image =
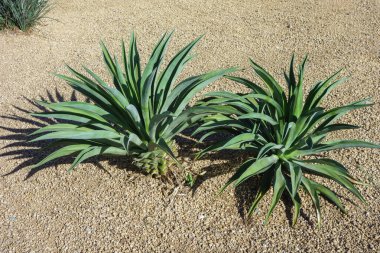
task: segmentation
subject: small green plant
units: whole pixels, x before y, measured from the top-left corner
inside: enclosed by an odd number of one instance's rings
[[[50,103],[39,101],[38,103],[51,111],[32,114],[37,117],[69,121],[65,123],[59,123],[46,126],[34,132],[33,135],[40,134],[31,141],[48,140],[52,142],[50,146],[59,148],[33,167],[37,167],[57,158],[74,154],[76,157],[69,170],[90,157],[101,155],[133,156],[135,165],[151,175],[165,175],[170,168],[173,160],[178,163],[176,159],[174,137],[179,133],[199,120],[207,112],[204,107],[188,108],[188,104],[195,94],[211,83],[234,69],[219,70],[187,78],[174,87],[177,78],[185,66],[192,58],[191,51],[201,38],[194,40],[176,54],[160,74],[159,71],[172,34],[164,34],[157,44],[144,70],[141,71],[140,60],[135,37],[132,33],[128,55],[123,41],[122,46],[122,66],[116,57],[112,57],[105,45],[101,44],[105,63],[112,76],[114,87],[110,86],[92,71],[84,67],[88,77],[68,67],[74,78],[63,75],[56,75],[68,83],[72,88],[91,100],[92,102],[85,102],[73,101],[54,103]]]
[[[185,176],[185,184],[190,187],[193,187],[195,183],[195,179],[196,180],[192,174],[191,172],[187,172]]]
[[[285,75],[288,91],[287,95],[279,84],[268,72],[251,60],[251,64],[255,72],[265,85],[266,89],[244,78],[228,76],[229,79],[237,82],[251,89],[252,93],[242,94],[236,94],[224,91],[210,93],[198,105],[219,109],[219,112],[207,117],[195,133],[205,132],[201,139],[226,130],[232,137],[214,144],[200,152],[199,157],[211,151],[227,150],[245,150],[251,153],[252,157],[244,162],[222,189],[233,183],[235,188],[252,176],[257,176],[260,185],[256,196],[248,212],[250,217],[260,201],[273,185],[273,196],[265,222],[266,223],[283,194],[287,194],[294,204],[293,225],[297,222],[301,207],[300,188],[304,189],[310,196],[315,207],[318,225],[321,221],[320,208],[320,196],[325,197],[345,212],[343,205],[335,193],[327,187],[309,177],[310,174],[330,179],[338,183],[347,189],[363,202],[364,199],[354,184],[361,183],[352,177],[344,166],[337,161],[315,155],[325,152],[338,149],[355,147],[376,148],[380,146],[369,142],[354,140],[343,140],[325,141],[326,136],[331,132],[345,129],[357,129],[354,125],[335,123],[339,118],[350,111],[371,105],[367,99],[332,109],[324,109],[320,104],[322,100],[332,89],[341,84],[344,79],[335,80],[339,72],[324,80],[319,82],[313,87],[303,102],[303,86],[306,57],[299,67],[298,78],[294,73],[294,56],[291,61],[289,73]]]
[[[46,15],[49,10],[50,6],[47,0],[0,0],[0,28],[7,28],[18,27],[21,31],[26,31],[35,25]]]
[[[5,20],[0,14],[0,29],[5,26]]]

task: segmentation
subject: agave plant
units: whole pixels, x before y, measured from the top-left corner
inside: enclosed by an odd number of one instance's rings
[[[50,5],[47,0],[0,0],[0,29],[4,27],[18,27],[20,30],[25,31],[32,27],[40,21],[47,13],[50,9]]]
[[[344,79],[335,80],[339,72],[324,80],[319,82],[312,88],[304,101],[303,96],[303,85],[306,57],[300,66],[297,77],[294,70],[294,56],[293,56],[288,74],[284,73],[288,89],[288,94],[270,74],[256,63],[250,60],[251,65],[254,71],[263,82],[266,89],[246,79],[232,76],[226,77],[251,89],[251,93],[243,94],[236,94],[224,91],[210,93],[198,105],[219,109],[218,113],[208,116],[203,123],[194,133],[204,132],[202,139],[222,131],[228,131],[231,137],[212,145],[200,152],[199,157],[211,151],[226,150],[244,150],[250,152],[251,157],[243,163],[222,189],[233,183],[235,187],[254,176],[259,178],[259,188],[256,196],[248,212],[249,217],[265,194],[273,187],[273,196],[265,222],[266,223],[283,194],[287,194],[294,204],[293,225],[297,222],[301,206],[300,189],[303,188],[310,196],[316,211],[318,226],[321,220],[320,209],[320,196],[325,197],[345,212],[343,205],[335,193],[325,185],[316,181],[309,175],[314,175],[330,179],[340,184],[363,202],[364,199],[355,186],[359,181],[350,175],[346,168],[340,163],[334,160],[316,155],[328,151],[352,147],[379,148],[380,146],[369,142],[354,140],[343,140],[325,141],[326,136],[331,132],[346,129],[357,129],[354,125],[335,123],[339,118],[351,110],[362,108],[371,105],[368,99],[361,100],[347,105],[330,109],[323,108],[320,104],[323,98],[334,88],[342,83]]]
[[[151,174],[165,175],[172,164],[172,160],[176,161],[174,137],[179,133],[199,120],[207,111],[202,107],[188,108],[188,104],[195,94],[206,86],[234,69],[219,70],[187,78],[175,85],[178,76],[192,57],[189,53],[199,41],[200,37],[191,42],[176,54],[161,73],[158,73],[172,34],[164,34],[157,44],[144,70],[142,71],[135,37],[132,33],[128,55],[123,41],[122,46],[122,59],[123,65],[120,65],[116,57],[112,57],[105,45],[101,43],[103,56],[107,67],[113,78],[113,86],[109,85],[93,72],[85,67],[86,75],[80,73],[68,67],[74,78],[63,75],[56,75],[64,80],[75,90],[87,97],[92,102],[67,101],[69,102],[50,103],[41,101],[37,102],[49,111],[32,114],[37,117],[55,119],[64,122],[45,126],[32,133],[40,135],[31,141],[50,140],[50,146],[59,148],[33,167],[38,167],[56,158],[75,154],[76,157],[69,170],[90,157],[101,155],[107,155],[132,156],[136,166]]]

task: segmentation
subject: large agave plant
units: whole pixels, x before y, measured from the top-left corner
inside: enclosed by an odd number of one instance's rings
[[[334,88],[342,83],[343,79],[335,80],[339,72],[324,80],[319,82],[313,87],[304,101],[303,96],[303,83],[306,58],[299,67],[298,78],[294,71],[294,56],[290,64],[290,71],[285,76],[288,89],[288,95],[268,72],[251,60],[252,68],[267,88],[263,88],[252,82],[243,78],[228,76],[228,78],[250,88],[252,92],[245,94],[236,94],[224,91],[209,93],[207,97],[198,104],[219,109],[219,113],[209,116],[195,133],[204,132],[202,139],[221,131],[228,131],[232,137],[212,145],[200,152],[200,157],[208,152],[222,150],[245,150],[250,152],[252,157],[245,161],[236,172],[228,181],[222,190],[232,183],[236,187],[251,177],[258,176],[260,185],[256,196],[248,212],[250,216],[262,198],[273,185],[273,197],[266,218],[266,223],[283,194],[287,194],[291,199],[294,205],[293,224],[297,222],[301,208],[300,189],[303,188],[311,198],[316,210],[318,226],[321,220],[320,209],[320,196],[325,197],[345,212],[341,202],[335,193],[326,186],[314,180],[310,175],[314,175],[330,179],[338,183],[347,189],[363,202],[364,199],[354,184],[360,182],[351,176],[343,165],[334,160],[314,156],[320,153],[337,149],[356,147],[373,148],[379,148],[379,146],[371,143],[355,140],[343,140],[325,141],[326,136],[331,132],[345,129],[354,129],[358,127],[352,125],[336,123],[339,118],[351,110],[362,108],[370,105],[368,98],[343,106],[326,110],[320,106],[322,99]]]
[[[194,40],[177,53],[171,60],[163,71],[158,73],[172,34],[164,34],[157,44],[144,70],[141,70],[140,61],[135,38],[132,33],[128,55],[123,41],[122,46],[122,66],[118,61],[116,57],[112,57],[104,44],[101,44],[104,59],[107,67],[113,78],[113,86],[109,85],[93,72],[85,67],[86,75],[80,73],[68,67],[74,78],[63,75],[57,75],[64,80],[75,90],[87,97],[91,102],[72,101],[55,103],[37,102],[51,111],[35,113],[34,117],[47,118],[66,121],[42,127],[32,134],[38,136],[31,141],[50,140],[50,146],[59,148],[33,167],[38,167],[56,158],[71,155],[77,155],[71,166],[70,170],[88,158],[100,155],[109,155],[132,156],[136,165],[148,173],[165,175],[172,161],[176,159],[174,137],[179,133],[200,119],[205,112],[202,107],[192,108],[186,107],[195,94],[207,85],[233,70],[233,69],[215,71],[187,78],[174,86],[178,76],[192,57],[190,53],[200,38]]]

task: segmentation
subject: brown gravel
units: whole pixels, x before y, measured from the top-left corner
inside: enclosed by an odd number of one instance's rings
[[[105,74],[98,44],[103,38],[111,48],[117,50],[121,38],[128,39],[131,30],[136,31],[142,55],[145,61],[159,36],[166,30],[176,29],[169,55],[196,36],[205,33],[205,37],[197,49],[198,56],[186,71],[186,75],[233,65],[248,67],[247,57],[251,56],[280,78],[292,52],[300,56],[309,52],[310,61],[307,73],[308,88],[317,80],[325,77],[341,67],[345,68],[344,74],[352,76],[346,84],[329,96],[326,106],[333,106],[370,96],[377,103],[373,107],[355,112],[345,118],[347,122],[362,125],[360,130],[340,133],[335,137],[351,137],[380,142],[380,105],[379,53],[380,2],[376,0],[368,1],[351,0],[293,1],[210,0],[176,1],[162,0],[150,1],[100,0],[96,1],[84,0],[56,0],[54,10],[48,15],[55,20],[47,20],[32,33],[27,35],[7,31],[0,33],[0,114],[29,118],[14,106],[28,110],[35,109],[25,98],[33,99],[55,95],[55,90],[69,98],[71,89],[53,76],[49,72],[64,72],[63,65],[67,63],[78,68],[83,64],[101,73]],[[181,186],[176,195],[163,194],[164,185],[157,180],[143,176],[129,168],[128,162],[100,161],[109,174],[93,163],[84,164],[71,174],[66,173],[67,163],[49,167],[24,180],[30,169],[24,168],[11,175],[0,178],[0,252],[249,252],[380,252],[380,174],[378,150],[354,149],[330,153],[332,157],[341,161],[357,176],[372,186],[360,188],[369,204],[356,206],[344,199],[349,214],[344,216],[329,203],[322,202],[323,226],[317,230],[310,201],[304,200],[304,213],[295,229],[290,227],[283,202],[278,206],[268,226],[261,224],[269,199],[261,207],[252,222],[247,223],[244,218],[244,200],[250,200],[249,185],[237,190],[229,189],[220,198],[215,195],[231,173],[224,173],[237,164],[224,164],[227,160],[201,161],[194,166],[199,170],[206,169],[210,179],[204,181],[193,194]],[[22,140],[27,128],[35,127],[32,122],[2,118],[0,125],[14,130],[0,129],[0,147]],[[10,159],[2,156],[0,160],[2,175],[16,168],[22,168],[23,158]],[[207,89],[240,89],[236,85],[223,81]],[[23,151],[23,157],[32,155],[39,159],[47,154]],[[8,147],[1,152],[21,151],[16,147]],[[332,184],[345,197],[353,197]]]

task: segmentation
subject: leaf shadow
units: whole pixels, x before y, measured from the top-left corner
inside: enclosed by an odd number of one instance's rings
[[[0,136],[0,140],[10,141],[10,143],[1,148],[0,157],[5,157],[11,160],[22,160],[11,170],[1,176],[8,176],[27,168],[37,163],[54,149],[45,148],[49,142],[48,141],[30,142],[31,138],[30,134],[36,130],[46,125],[58,122],[63,123],[68,121],[60,120],[53,120],[46,118],[35,118],[29,115],[33,111],[39,111],[46,112],[47,110],[34,101],[25,97],[23,97],[27,103],[31,105],[31,109],[25,109],[17,105],[12,106],[19,112],[15,114],[1,115],[0,118],[4,119],[7,125],[0,125],[0,129],[7,131],[8,135]],[[244,151],[221,151],[213,153],[199,159],[201,162],[218,161],[218,163],[212,162],[205,167],[202,167],[202,174],[198,176],[193,187],[191,189],[193,196],[202,184],[207,180],[234,172],[237,167],[250,156]],[[237,211],[243,220],[247,221],[246,214],[254,198],[258,188],[258,177],[254,177],[249,179],[234,190]],[[190,129],[183,132],[183,136],[176,137],[176,141],[180,144],[179,156],[193,160],[193,154],[211,144],[209,143],[228,137],[224,135],[220,135],[201,143],[189,137],[194,129]],[[86,163],[90,163],[110,175],[106,168],[102,164],[103,161],[107,161],[109,165],[114,166],[119,169],[135,172],[141,174],[145,173],[133,165],[132,158],[128,157],[101,156],[87,160]],[[24,180],[27,180],[43,169],[54,168],[58,165],[63,164],[70,164],[74,158],[70,157],[65,157],[49,162],[42,166],[35,169],[30,169],[27,174]],[[39,99],[43,101],[54,102],[60,102],[67,101],[64,95],[56,89],[54,93],[47,91],[46,96],[40,96]],[[291,201],[285,199],[284,203],[286,207],[287,217],[291,222]],[[71,101],[79,101],[74,90],[68,98]],[[30,127],[24,128],[15,127],[9,122],[15,122],[19,124],[25,124]],[[309,217],[304,214],[301,208],[301,215],[309,222],[311,222]]]
[[[239,166],[253,154],[249,154],[243,151],[233,151],[223,150],[215,153],[208,154],[207,156],[201,157],[200,161],[223,161],[218,163],[211,162],[211,164],[205,167],[202,167],[202,174],[198,176],[194,184],[191,189],[193,197],[202,184],[210,179],[224,175],[231,174],[236,171]],[[254,199],[259,187],[259,177],[252,177],[247,180],[237,187],[234,188],[235,204],[238,212],[241,218],[244,222],[248,223],[247,213]],[[189,150],[199,150],[209,145],[211,143],[193,143],[184,141],[186,142],[181,142],[181,146],[183,146],[186,151],[180,155],[190,155],[190,159],[192,152]],[[212,141],[218,141],[221,137],[226,139],[226,136],[220,136]],[[232,185],[228,187],[233,187]]]
[[[0,157],[4,157],[10,160],[22,160],[12,170],[2,174],[3,177],[8,176],[27,168],[39,162],[47,155],[57,149],[48,148],[49,141],[28,142],[33,138],[29,135],[40,128],[53,123],[66,123],[69,121],[61,120],[54,120],[46,118],[37,118],[29,115],[35,111],[47,112],[46,108],[40,105],[35,101],[25,97],[22,98],[31,105],[31,109],[25,109],[14,104],[13,107],[18,112],[14,114],[2,115],[0,117],[8,125],[0,125],[0,129],[7,131],[10,134],[0,136],[0,140],[10,141],[10,143],[5,145],[1,149]],[[51,168],[54,163],[54,165],[63,164],[71,164],[74,158],[70,157],[65,157],[49,162],[37,168],[29,170],[24,180],[28,179],[43,169]],[[54,94],[49,91],[48,90],[45,96],[39,96],[39,100],[53,103],[66,101],[65,96],[61,93],[56,88]],[[100,169],[108,173],[109,173],[100,162],[107,159],[107,157],[103,157],[101,158],[93,158],[86,161],[86,163],[91,163]],[[74,90],[69,97],[69,101],[79,101]],[[15,124],[25,124],[30,126],[26,128],[22,128],[11,126]]]
[[[234,192],[236,200],[236,207],[240,216],[244,223],[249,223],[248,211],[251,206],[252,202],[253,202],[259,187],[259,181],[258,177],[252,177],[247,180],[237,187],[235,187]],[[260,208],[256,208],[255,213],[260,212]]]

